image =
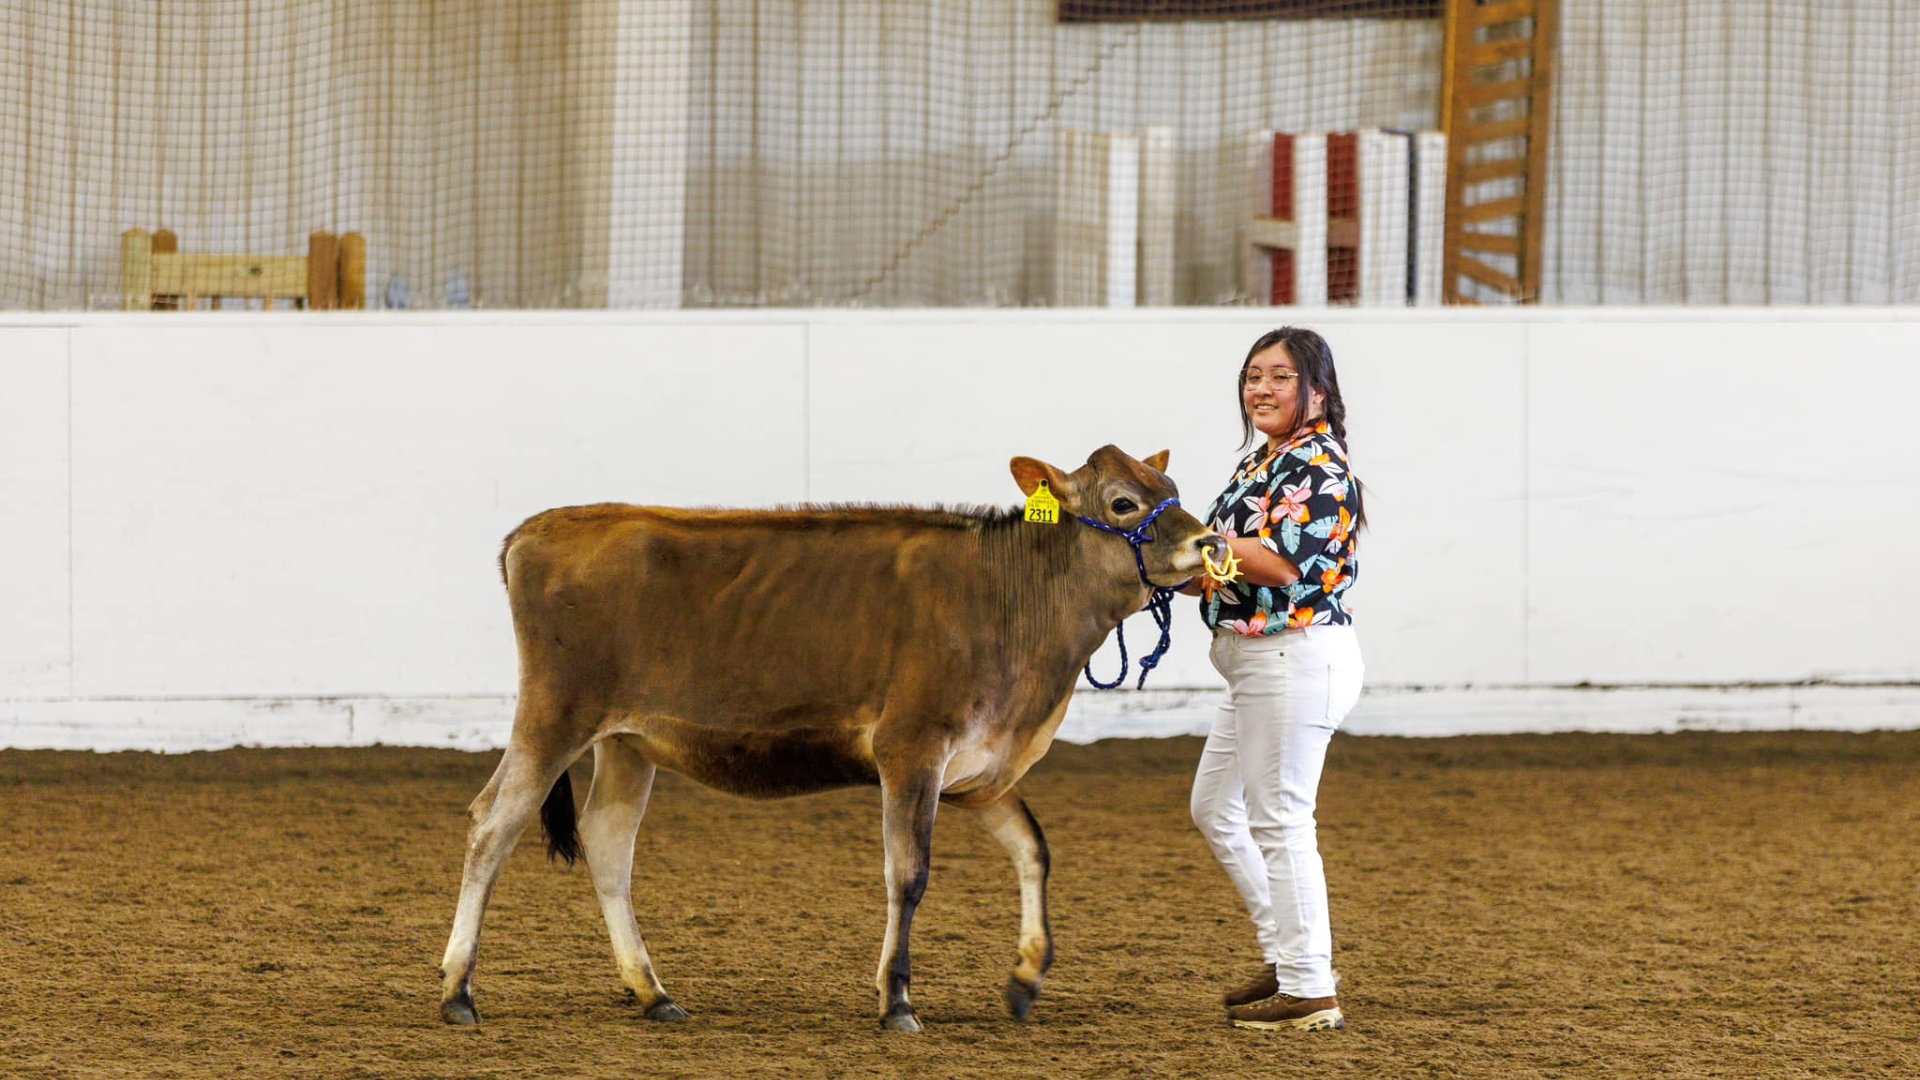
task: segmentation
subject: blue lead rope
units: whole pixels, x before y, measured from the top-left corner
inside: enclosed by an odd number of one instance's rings
[[[1172,616],[1171,603],[1177,589],[1154,585],[1146,574],[1141,547],[1148,542],[1147,529],[1168,508],[1179,505],[1179,498],[1173,497],[1162,502],[1132,531],[1124,531],[1096,520],[1075,514],[1078,521],[1095,528],[1118,536],[1130,543],[1142,583],[1153,590],[1145,609],[1151,613],[1160,631],[1159,641],[1151,653],[1139,659],[1139,678],[1135,689],[1143,688],[1146,676],[1158,663],[1170,646]],[[1112,683],[1103,683],[1092,674],[1090,658],[1085,668],[1085,675],[1093,686],[1100,689],[1115,689],[1125,681],[1128,671],[1128,658],[1125,644],[1124,621],[1114,630],[1121,654],[1122,670]]]

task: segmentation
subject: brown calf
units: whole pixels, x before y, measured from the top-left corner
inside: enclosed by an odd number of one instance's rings
[[[735,794],[768,798],[852,785],[880,786],[890,919],[876,979],[883,1027],[919,1030],[909,999],[909,925],[926,886],[934,812],[941,801],[974,811],[1011,855],[1020,879],[1023,910],[1018,962],[1005,993],[1013,1016],[1027,1017],[1053,955],[1044,894],[1049,861],[1044,838],[1015,785],[1049,747],[1081,669],[1102,640],[1150,597],[1127,541],[1077,521],[1076,514],[1129,531],[1174,492],[1164,451],[1141,463],[1108,445],[1069,475],[1031,458],[1013,458],[1011,473],[1029,496],[1045,480],[1062,505],[1057,525],[1026,522],[1020,510],[972,512],[869,507],[709,512],[611,504],[557,509],[530,518],[508,537],[501,558],[519,647],[520,691],[513,731],[498,769],[474,802],[459,904],[442,966],[442,1017],[450,1023],[477,1023],[470,984],[487,896],[520,834],[540,810],[552,850],[571,859],[583,849],[625,984],[652,1019],[684,1018],[655,975],[633,913],[630,891],[634,840],[658,767]],[[1215,534],[1175,506],[1158,517],[1140,554],[1153,584],[1176,586],[1195,575]],[[594,777],[576,826],[567,766],[591,747]]]

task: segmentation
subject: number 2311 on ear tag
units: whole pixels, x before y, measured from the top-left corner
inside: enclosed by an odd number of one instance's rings
[[[1025,521],[1046,524],[1057,524],[1059,520],[1059,502],[1049,489],[1046,481],[1040,481],[1037,488],[1028,498],[1025,505]]]

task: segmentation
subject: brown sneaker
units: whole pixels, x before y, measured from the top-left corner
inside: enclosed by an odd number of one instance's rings
[[[1222,998],[1223,1004],[1229,1008],[1250,1004],[1271,997],[1279,991],[1275,968],[1271,963],[1261,967],[1251,981],[1224,994]]]
[[[1261,1030],[1296,1029],[1308,1031],[1328,1031],[1344,1028],[1344,1017],[1334,996],[1304,999],[1277,992],[1268,998],[1248,1004],[1231,1007],[1227,1010],[1233,1026]]]

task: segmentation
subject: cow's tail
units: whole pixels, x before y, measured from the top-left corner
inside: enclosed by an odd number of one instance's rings
[[[563,859],[571,867],[583,855],[577,825],[577,817],[569,774],[564,770],[551,789],[541,809],[541,823],[546,840],[549,859]]]

